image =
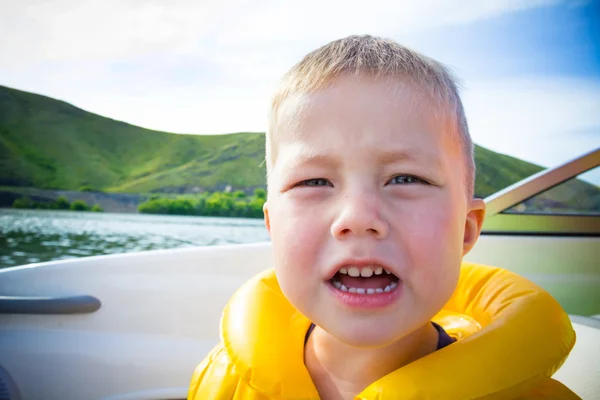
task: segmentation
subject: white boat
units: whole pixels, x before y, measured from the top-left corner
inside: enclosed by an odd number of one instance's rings
[[[193,369],[218,341],[221,311],[234,291],[249,278],[271,265],[270,243],[165,250],[93,257],[28,265],[0,270],[0,399],[21,400],[87,399],[125,400],[185,399]],[[568,359],[554,376],[584,399],[600,399],[600,261],[600,214],[597,209],[600,189],[595,185],[584,186],[597,201],[555,203],[547,209],[530,209],[539,200],[544,201],[563,185],[580,185],[580,181],[568,181],[600,165],[600,148],[572,161],[533,176],[486,199],[489,211],[480,241],[465,260],[503,267],[524,275],[544,287],[558,299],[569,313],[577,335],[577,342]]]

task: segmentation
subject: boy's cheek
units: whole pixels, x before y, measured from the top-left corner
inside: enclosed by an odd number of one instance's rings
[[[409,256],[409,262],[417,276],[422,272],[424,281],[433,275],[455,274],[455,270],[459,264],[462,255],[463,235],[462,223],[456,215],[439,210],[430,213],[425,217],[415,220],[400,233],[403,251]]]
[[[300,253],[311,248],[319,243],[319,237],[322,241],[322,235],[323,227],[318,226],[318,218],[313,218],[319,211],[314,211],[311,213],[300,212],[290,207],[282,207],[279,205],[276,207],[270,207],[265,214],[265,219],[268,220],[268,227],[273,245],[288,253],[292,258],[292,253]]]
[[[273,259],[276,273],[283,292],[296,308],[302,309],[305,301],[314,297],[314,289],[321,281],[319,266],[320,245],[318,240],[306,230],[295,229],[293,223],[283,225],[272,224],[271,235],[273,247]]]
[[[446,246],[457,237],[462,226],[456,214],[443,204],[439,204],[435,202],[421,204],[414,208],[402,210],[396,218],[395,229],[403,238],[405,243],[410,243],[409,248],[417,249],[422,248],[428,249],[433,252],[441,246]],[[462,243],[460,239],[455,243]]]

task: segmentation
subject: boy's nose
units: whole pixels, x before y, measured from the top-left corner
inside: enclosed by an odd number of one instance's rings
[[[383,239],[388,235],[389,227],[386,221],[382,218],[381,211],[381,206],[376,198],[359,194],[358,196],[347,196],[343,202],[338,215],[331,227],[331,233],[333,237],[341,240],[351,236],[372,236],[377,239]]]

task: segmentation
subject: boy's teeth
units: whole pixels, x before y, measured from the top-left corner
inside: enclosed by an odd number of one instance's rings
[[[397,287],[397,283],[393,282],[386,286],[384,289],[380,288],[366,288],[368,289],[363,288],[347,287],[340,282],[334,280],[333,283],[334,287],[344,292],[348,292],[353,293],[370,295],[371,294],[389,292]]]
[[[366,267],[365,269],[364,267],[360,273],[360,276],[367,278],[371,277],[373,274],[373,270],[370,268]]]
[[[385,272],[387,275],[392,273],[381,267],[371,268],[367,267],[360,269],[357,267],[349,267],[351,268],[342,267],[339,271],[340,274],[347,274],[353,277],[370,277],[374,275],[381,275]]]

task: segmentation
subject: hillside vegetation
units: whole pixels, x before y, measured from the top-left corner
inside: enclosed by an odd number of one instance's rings
[[[265,188],[264,145],[264,134],[247,132],[218,135],[182,135],[146,129],[90,113],[64,102],[47,97],[0,86],[0,187],[30,187],[59,190],[79,190],[83,187],[108,192],[131,193],[192,193],[227,189],[242,190],[250,194],[256,188]],[[477,177],[476,182],[476,195],[486,196],[540,170],[538,166],[476,146]]]

